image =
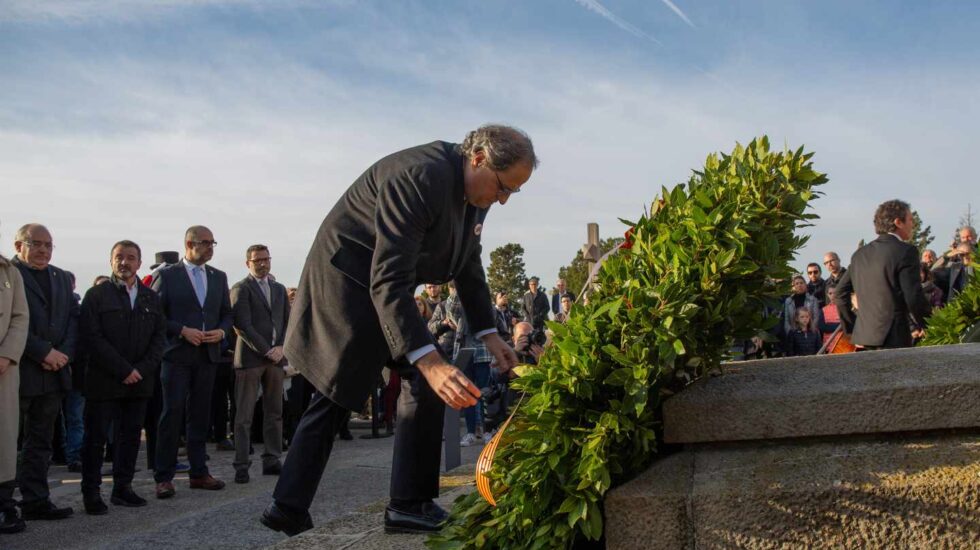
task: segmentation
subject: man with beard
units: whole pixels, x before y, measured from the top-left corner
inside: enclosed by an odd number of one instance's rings
[[[85,378],[85,434],[82,447],[82,491],[85,511],[93,515],[107,514],[108,509],[100,493],[104,449],[110,425],[114,426],[112,504],[136,508],[146,505],[146,500],[135,493],[132,486],[146,406],[153,394],[165,338],[166,322],[156,293],[142,284],[137,276],[141,263],[141,248],[135,243],[124,239],[112,247],[110,256],[111,279],[89,289],[82,301],[80,327],[81,336],[89,355],[88,366]]]

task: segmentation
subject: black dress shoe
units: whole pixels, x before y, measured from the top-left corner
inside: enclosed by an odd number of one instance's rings
[[[6,510],[0,511],[0,534],[13,534],[21,532],[26,528],[26,524],[19,514],[17,508],[12,508]]]
[[[263,475],[280,475],[282,470],[281,463],[278,462],[267,466],[263,466],[263,470],[262,471]]]
[[[439,531],[443,522],[448,519],[448,513],[434,502],[428,501],[410,507],[411,511],[394,508],[390,504],[385,508],[384,525],[385,533],[425,533]]]
[[[219,451],[235,451],[235,446],[233,442],[226,438],[216,443],[216,449]]]
[[[249,483],[250,479],[249,471],[244,469],[236,471],[234,479],[234,483],[242,484]]]
[[[68,464],[66,469],[70,472],[75,473],[80,473],[82,470],[82,464],[77,461]]]
[[[353,436],[349,430],[339,431],[339,438],[342,440],[349,441],[354,439]]]
[[[264,512],[260,519],[261,523],[272,530],[282,532],[288,536],[293,536],[313,528],[312,520],[308,512],[301,515],[286,511],[273,502]]]
[[[83,501],[85,512],[90,515],[104,515],[108,514],[108,507],[102,499],[101,494],[96,493],[89,495],[84,495]]]
[[[135,493],[131,486],[124,486],[113,489],[110,500],[113,504],[128,507],[141,507],[146,505],[147,501]]]
[[[23,519],[28,521],[43,520],[57,520],[69,518],[73,513],[72,507],[57,508],[50,500],[45,500],[38,503],[31,503],[27,505],[22,505],[21,511],[23,515]]]

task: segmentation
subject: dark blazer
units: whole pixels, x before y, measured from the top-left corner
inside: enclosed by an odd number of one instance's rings
[[[521,307],[524,320],[532,324],[533,328],[537,330],[544,327],[544,323],[548,318],[548,313],[549,309],[547,296],[543,291],[539,290],[536,295],[532,295],[529,290],[522,296]]]
[[[968,275],[963,263],[959,261],[949,263],[946,267],[937,269],[933,272],[936,286],[943,292],[943,303],[947,303],[955,298],[956,295],[963,290],[968,282]]]
[[[836,288],[835,301],[845,332],[852,334],[852,342],[857,345],[881,347],[907,347],[912,345],[909,320],[910,314],[917,325],[924,326],[924,318],[930,314],[931,307],[922,290],[919,273],[919,259],[916,247],[903,242],[891,234],[883,234],[854,253],[849,268]],[[852,309],[851,294],[857,294],[858,312]]]
[[[178,263],[161,269],[153,281],[152,288],[158,294],[162,309],[167,319],[167,340],[164,350],[163,359],[171,363],[188,365],[196,363],[199,359],[198,349],[180,337],[180,331],[185,326],[201,330],[223,329],[227,336],[231,333],[233,320],[226,274],[210,266],[205,266],[207,278],[207,292],[203,308],[199,303],[183,260]],[[210,361],[216,363],[221,359],[221,343],[201,344],[206,347]]]
[[[167,324],[157,294],[139,282],[134,306],[130,306],[130,299],[125,287],[110,280],[88,290],[81,304],[80,336],[87,352],[88,359],[84,387],[85,398],[95,400],[124,399],[148,399],[152,397],[163,352]],[[141,374],[143,380],[131,385],[121,383],[135,369]]]
[[[266,300],[258,283],[253,277],[247,275],[244,279],[235,284],[231,290],[231,301],[234,314],[234,327],[238,337],[234,354],[234,368],[248,368],[274,364],[265,355],[272,347],[281,346],[284,342],[290,311],[286,290],[282,284],[270,281],[271,308]],[[275,339],[273,339],[273,329],[275,329]]]
[[[42,290],[30,273],[31,269],[16,256],[11,261],[20,271],[24,282],[29,312],[29,330],[26,345],[20,367],[20,396],[31,397],[54,392],[70,391],[71,387],[70,367],[66,366],[57,372],[43,370],[42,362],[53,347],[73,359],[76,352],[79,306],[73,295],[70,279],[62,269],[48,265],[48,272],[51,279],[51,292],[50,317],[46,308],[47,302]]]
[[[551,296],[551,309],[552,313],[557,315],[561,310],[561,297],[568,296],[574,304],[575,298],[575,294],[566,290],[564,293],[554,292]]]
[[[481,261],[480,233],[487,211],[465,203],[463,174],[465,158],[453,143],[435,142],[392,154],[373,165],[354,182],[322,222],[304,266],[287,331],[285,350],[289,361],[325,396],[347,408],[358,409],[368,396],[386,362],[434,342],[414,302],[414,289],[421,283],[441,284],[453,279],[474,331],[494,328],[494,315]]]

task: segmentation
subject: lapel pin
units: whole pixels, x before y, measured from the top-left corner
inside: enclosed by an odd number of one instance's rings
[[[4,284],[5,287],[9,289],[10,287],[11,289],[11,285],[9,281],[5,281]]]
[[[474,233],[477,237],[478,236],[482,233],[482,224],[477,223],[474,227]]]

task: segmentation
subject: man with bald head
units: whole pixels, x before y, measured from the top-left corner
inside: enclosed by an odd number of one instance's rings
[[[159,422],[155,464],[156,496],[162,500],[175,495],[173,480],[176,468],[178,442],[182,420],[186,420],[187,453],[190,464],[190,489],[221,490],[225,483],[210,475],[206,462],[205,446],[210,417],[212,391],[223,338],[232,330],[233,317],[226,274],[208,265],[217,244],[211,231],[205,226],[192,226],[184,234],[184,257],[179,263],[162,268],[151,287],[158,293],[162,309],[167,320],[167,337],[161,370],[163,409]]]
[[[64,395],[72,386],[69,364],[75,354],[77,337],[78,303],[74,298],[71,282],[66,272],[50,264],[54,248],[52,235],[44,225],[28,223],[17,231],[14,244],[17,255],[11,262],[20,270],[24,282],[29,312],[29,331],[24,354],[20,361],[20,411],[22,422],[23,445],[17,468],[17,478],[22,496],[21,508],[25,521],[65,519],[73,514],[72,507],[58,508],[51,502],[47,480],[55,424]]]

